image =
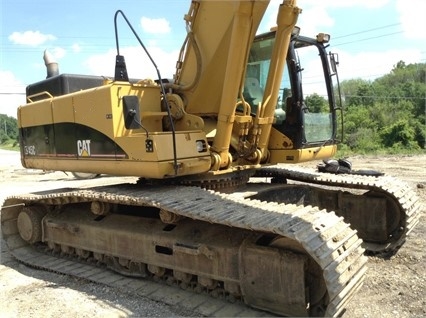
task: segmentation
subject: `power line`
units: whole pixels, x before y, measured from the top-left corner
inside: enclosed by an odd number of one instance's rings
[[[389,33],[367,38],[359,39],[347,42],[340,43],[336,44],[333,44],[333,47],[338,46],[340,46],[350,44],[357,42],[361,42],[374,39],[385,37],[398,34],[403,33],[403,31],[399,31],[397,32]]]
[[[352,33],[340,36],[334,37],[333,35],[333,39],[338,39],[355,35],[366,33],[374,31],[391,27],[399,25],[401,25],[401,23],[393,23],[395,24],[391,24],[379,27],[369,29]]]

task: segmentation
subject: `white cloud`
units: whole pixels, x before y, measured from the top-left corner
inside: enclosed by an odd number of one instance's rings
[[[75,53],[80,53],[82,50],[81,46],[77,43],[76,43],[72,45],[71,48],[74,54]]]
[[[0,114],[4,114],[17,118],[17,110],[18,106],[24,104],[26,99],[25,94],[25,88],[26,86],[16,79],[13,73],[9,71],[0,71]]]
[[[23,32],[14,32],[8,37],[10,41],[16,44],[32,46],[37,46],[46,43],[46,42],[56,40],[56,37],[50,34],[44,34],[39,31],[27,31]]]
[[[298,20],[298,24],[301,28],[302,34],[304,35],[313,37],[319,32],[327,32],[327,30],[335,25],[335,20],[329,13],[329,9],[349,8],[358,7],[369,9],[374,9],[382,7],[389,3],[390,0],[327,0],[320,1],[316,0],[307,0],[300,4],[303,10]]]
[[[147,78],[157,79],[157,74],[152,64],[142,49],[139,47],[125,47],[120,49],[120,54],[124,56],[125,58],[128,74],[130,78],[138,78],[142,79]],[[116,50],[111,48],[107,53],[95,55],[86,60],[85,64],[89,71],[93,75],[99,75],[113,77],[114,73]],[[174,73],[179,51],[177,50],[167,52],[156,46],[148,46],[147,49],[153,58],[163,78],[171,78]]]
[[[169,33],[171,30],[169,22],[164,18],[150,19],[152,18],[142,17],[141,20],[141,25],[144,32],[155,34],[160,34]]]
[[[426,8],[426,1],[422,0],[411,0],[408,5],[407,0],[397,0],[396,7],[400,15],[400,20],[405,36],[409,39],[426,40],[426,20],[425,16]]]
[[[335,21],[329,14],[326,8],[318,5],[316,5],[308,9],[303,11],[303,12],[299,17],[297,25],[301,28],[301,34],[307,36],[311,37],[315,37],[319,32],[327,32],[328,29],[334,26]]]
[[[334,18],[328,13],[328,9],[339,8],[343,8],[360,7],[368,9],[379,8],[384,6],[392,0],[324,0],[320,1],[316,0],[306,0],[304,1],[299,1],[298,5],[302,10],[302,12],[299,16],[297,25],[301,27],[301,34],[308,36],[313,36],[322,31],[330,27],[334,26]],[[271,0],[268,8],[266,12],[260,28],[259,33],[267,32],[272,27],[276,25],[276,18],[279,6],[282,2],[282,0]],[[425,1],[423,0],[414,0],[417,1]]]
[[[58,60],[62,58],[66,55],[66,50],[60,47],[55,47],[50,50],[49,50],[55,59]]]

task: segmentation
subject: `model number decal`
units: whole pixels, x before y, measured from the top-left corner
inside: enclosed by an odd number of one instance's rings
[[[91,156],[91,152],[90,147],[91,140],[77,140],[77,148],[78,156]]]
[[[28,146],[24,146],[24,151],[25,155],[36,155],[35,147],[34,145],[30,145]]]

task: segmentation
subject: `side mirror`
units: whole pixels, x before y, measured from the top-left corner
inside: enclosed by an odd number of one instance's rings
[[[123,111],[125,126],[126,129],[136,129],[141,128],[140,113],[139,108],[139,101],[137,96],[133,95],[122,96],[123,106]]]
[[[336,53],[331,53],[331,51],[329,55],[330,57],[330,62],[331,68],[333,72],[333,73],[337,73],[337,67],[339,64],[338,54]]]

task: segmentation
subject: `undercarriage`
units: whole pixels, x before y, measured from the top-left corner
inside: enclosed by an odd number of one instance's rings
[[[306,205],[310,204],[329,211],[335,211],[337,215],[343,216],[353,229],[357,230],[358,234],[363,241],[363,247],[369,252],[374,254],[395,253],[404,242],[407,236],[419,221],[422,206],[417,195],[409,185],[398,179],[388,176],[371,176],[322,173],[305,167],[275,165],[256,170],[256,177],[271,177],[273,182],[285,182],[289,181],[299,183],[298,187],[292,186],[288,188],[291,194],[287,195],[279,194],[278,196],[285,199],[285,203],[293,203]],[[263,193],[262,198],[276,197],[273,192]]]
[[[415,195],[410,195],[400,183],[398,189],[392,178],[360,179],[352,184],[347,180],[354,177],[327,175],[275,166],[260,169],[249,183],[240,184],[227,180],[210,183],[211,190],[190,186],[194,181],[181,185],[161,185],[153,183],[121,184],[83,189],[61,189],[10,197],[4,203],[1,214],[2,233],[12,254],[19,260],[31,266],[78,276],[80,271],[85,274],[87,264],[96,265],[101,284],[114,279],[109,269],[131,278],[136,284],[141,278],[165,282],[176,287],[176,294],[183,290],[222,299],[224,304],[219,311],[239,315],[243,312],[247,313],[248,307],[235,311],[236,302],[269,313],[292,316],[340,316],[344,311],[345,305],[362,284],[366,266],[365,248],[377,253],[397,249],[418,220],[420,206]],[[386,192],[386,187],[393,188],[394,192]],[[362,236],[372,239],[363,243]],[[244,178],[239,175],[238,180],[243,183]],[[347,218],[356,223],[350,225]],[[390,230],[394,236],[386,235]]]

